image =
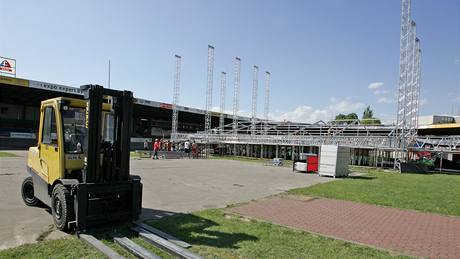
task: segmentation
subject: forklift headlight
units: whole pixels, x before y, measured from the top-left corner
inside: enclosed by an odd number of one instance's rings
[[[62,106],[62,109],[65,111],[69,110],[68,109],[68,107],[69,106],[66,105]]]

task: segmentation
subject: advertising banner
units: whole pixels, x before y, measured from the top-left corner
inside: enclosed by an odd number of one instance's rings
[[[17,86],[28,87],[29,85],[29,81],[24,79],[17,78],[8,76],[1,76],[0,74],[0,82],[1,84],[5,84]]]
[[[8,58],[2,57],[0,57],[0,74],[5,74],[12,75],[16,76],[16,61],[17,60]]]
[[[81,92],[80,88],[66,86],[49,83],[41,82],[37,81],[29,80],[29,87],[32,88],[55,91],[66,93],[79,95],[83,95],[82,90]]]

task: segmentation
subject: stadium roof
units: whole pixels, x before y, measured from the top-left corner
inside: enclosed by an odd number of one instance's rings
[[[37,89],[56,92],[61,92],[66,94],[73,95],[81,96],[83,95],[79,87],[75,87],[62,85],[51,83],[32,80],[3,76],[0,75],[0,84],[8,85],[12,86],[27,87],[33,89]],[[172,104],[166,103],[150,100],[134,97],[134,103],[136,104],[148,106],[158,108],[168,109],[172,109]],[[180,111],[199,114],[205,114],[205,110],[189,107],[177,105],[178,110]],[[212,116],[219,117],[221,113],[217,112],[212,112]],[[224,114],[224,118],[232,118],[233,116],[229,114]],[[249,118],[243,116],[239,116],[239,118],[244,120],[248,120]]]

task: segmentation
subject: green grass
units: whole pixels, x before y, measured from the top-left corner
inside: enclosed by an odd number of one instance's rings
[[[0,259],[7,258],[106,258],[104,255],[92,247],[88,245],[83,241],[74,236],[69,236],[71,237],[55,240],[39,242],[35,244],[28,244],[6,250],[0,251]],[[162,258],[175,258],[170,255],[136,236],[134,232],[130,231],[127,226],[119,226],[119,227],[107,229],[98,229],[88,232],[93,235],[121,255],[127,258],[136,258],[121,247],[113,242],[113,236],[124,236],[128,237],[135,242],[143,246]]]
[[[57,240],[40,242],[36,244],[31,244],[23,245],[18,247],[0,251],[0,258],[69,258],[105,258],[103,254],[87,245],[80,240],[75,237],[66,238]]]
[[[136,233],[130,230],[129,226],[120,226],[116,228],[110,227],[103,229],[99,229],[89,232],[98,239],[121,255],[127,258],[137,258],[135,257],[113,241],[113,237],[118,236],[122,236],[130,238],[134,242],[144,247],[162,258],[174,258],[166,252],[158,248],[138,237]]]
[[[150,156],[150,155],[149,151],[144,151],[140,152],[130,151],[130,157],[133,158],[149,158]]]
[[[180,214],[147,223],[192,244],[191,251],[206,258],[403,258],[385,251],[320,236],[260,221],[244,219],[234,216],[225,216],[223,209],[214,209],[191,214]],[[103,255],[77,238],[73,236],[64,239],[40,242],[36,244],[24,245],[16,248],[0,251],[0,258],[104,258]],[[111,240],[113,236],[127,236],[137,243],[152,251],[163,258],[174,258],[138,237],[125,226],[122,227],[93,231],[93,235],[122,255],[128,258],[135,258]]]
[[[182,214],[147,223],[192,244],[191,251],[196,253],[206,258],[395,258],[390,253],[383,251],[342,241],[324,237],[260,221],[243,219],[235,216],[225,216],[222,209],[214,209],[191,214]]]
[[[386,171],[363,167],[354,167],[351,171],[359,171],[366,174],[359,177],[348,177],[341,180],[320,184],[305,188],[294,189],[288,192],[292,194],[332,198],[385,206],[402,208],[448,215],[460,216],[460,175],[432,174],[400,174],[393,171]]]
[[[18,156],[12,153],[1,151],[0,152],[0,157],[18,157]]]

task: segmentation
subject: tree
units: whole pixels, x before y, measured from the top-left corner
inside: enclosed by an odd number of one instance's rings
[[[375,118],[371,118],[367,119],[364,119],[360,121],[362,125],[363,124],[367,124],[367,125],[371,124],[375,124],[380,125],[381,123],[381,121],[379,119]]]
[[[370,107],[370,106],[371,105],[367,106],[363,113],[362,119],[369,119],[373,118],[373,111]]]
[[[357,114],[355,113],[348,113],[350,114],[346,115],[346,119],[351,120],[357,120],[359,119]]]
[[[361,124],[381,124],[381,122],[378,118],[374,118],[373,115],[373,111],[370,106],[367,106],[363,113],[362,120],[361,119]]]
[[[339,114],[335,116],[335,120],[342,120],[346,119],[346,115],[342,114]]]
[[[334,120],[335,120],[334,124],[348,124],[353,122],[354,121],[359,119],[357,114],[355,113],[350,113],[346,115],[344,114],[340,114],[336,115]]]

